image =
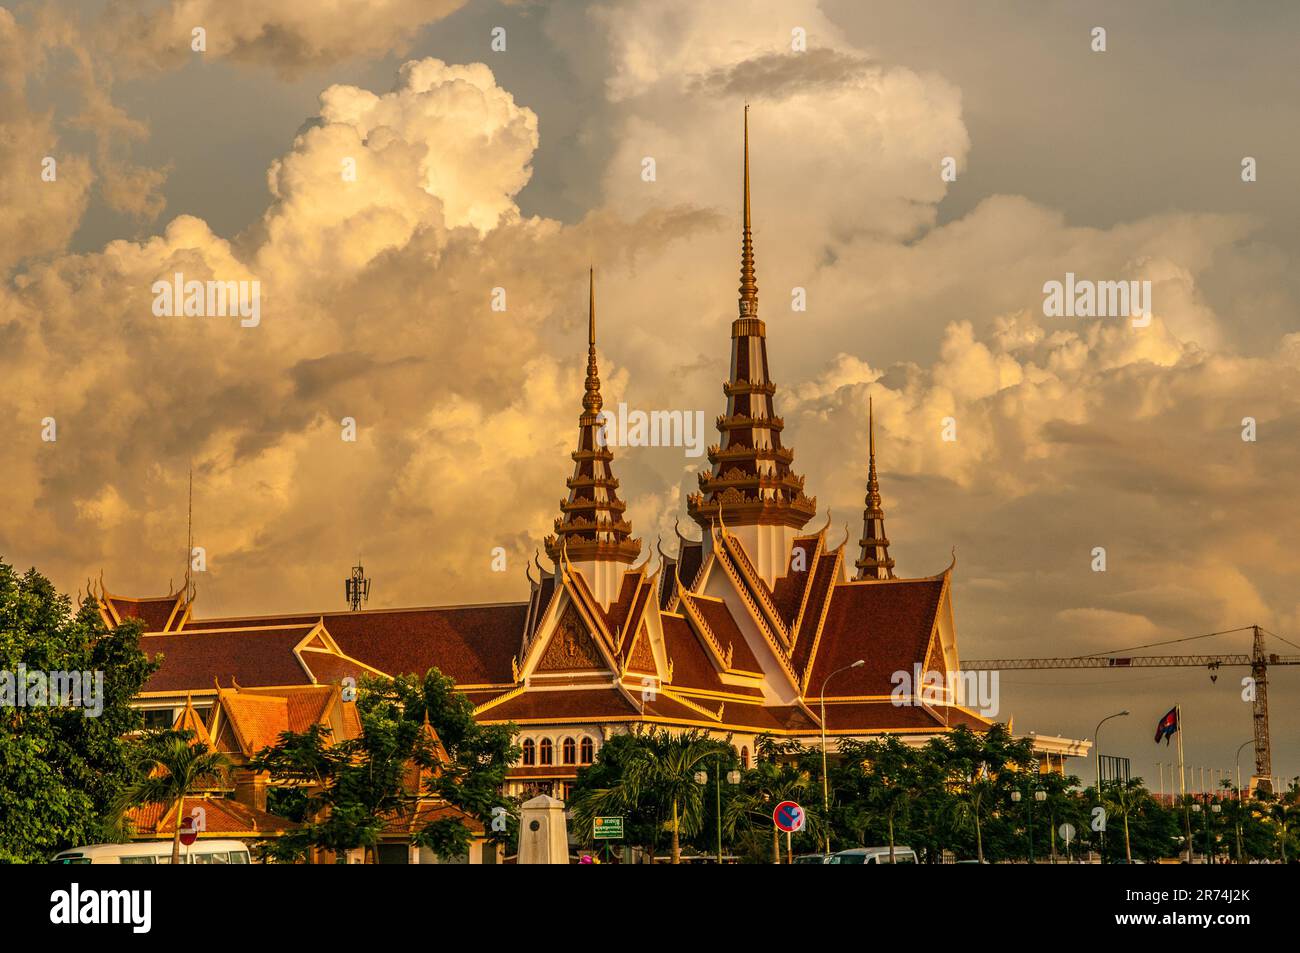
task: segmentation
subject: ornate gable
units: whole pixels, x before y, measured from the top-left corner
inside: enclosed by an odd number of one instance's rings
[[[605,670],[606,666],[592,637],[579,615],[574,605],[571,601],[564,611],[536,668],[537,672],[548,672],[582,670]]]

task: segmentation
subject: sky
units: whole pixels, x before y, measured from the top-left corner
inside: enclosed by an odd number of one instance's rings
[[[952,560],[959,650],[965,658],[1066,656],[1132,648],[1259,623],[1278,654],[1300,654],[1296,472],[1300,459],[1299,79],[1292,62],[1300,11],[1290,3],[1153,3],[585,2],[157,0],[0,6],[0,514],[0,558],[40,569],[72,594],[98,576],[117,594],[161,594],[184,576],[188,468],[194,467],[194,539],[208,553],[195,611],[205,616],[338,608],[348,567],[363,559],[376,607],[522,600],[525,567],[558,514],[584,390],[587,267],[596,267],[600,364],[606,405],[721,413],[738,278],[741,112],[749,104],[757,282],[785,439],[836,542],[860,532],[865,487],[867,398],[874,400],[885,522],[900,576],[931,576]],[[1106,723],[1102,746],[1155,783],[1154,722],[1176,702],[1184,708],[1187,763],[1229,770],[1252,725],[1238,670],[1152,669],[1139,672],[1004,672],[1000,714],[1021,730],[1091,739],[1100,718],[1126,707],[1133,715]],[[613,463],[636,535],[669,546],[702,462],[673,447],[620,448]],[[261,320],[154,315],[154,281],[173,276],[260,282]],[[1150,281],[1152,321],[1046,315],[1043,286],[1070,273],[1091,281]],[[1300,674],[1275,666],[1270,687],[1275,773],[1300,775]],[[1149,652],[1249,652],[1248,632],[1150,648]]]

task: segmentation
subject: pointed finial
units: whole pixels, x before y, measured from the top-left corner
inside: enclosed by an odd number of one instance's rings
[[[755,275],[752,234],[750,187],[748,122],[748,104],[746,104],[744,116],[743,159],[743,224],[740,296],[739,303],[739,314],[741,318],[755,318],[758,312],[757,287]]]
[[[589,342],[587,372],[583,409],[590,414],[597,414],[601,409],[604,403],[600,393],[600,382],[598,374],[595,338],[594,270],[589,268]]]
[[[881,509],[882,501],[876,464],[874,445],[874,422],[873,401],[869,396],[869,462],[867,506],[873,510]]]
[[[873,400],[872,396],[869,396],[869,458],[873,461],[875,456],[874,449],[874,421]]]

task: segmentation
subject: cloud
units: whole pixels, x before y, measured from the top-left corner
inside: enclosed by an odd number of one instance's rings
[[[105,46],[133,69],[175,69],[196,55],[270,67],[290,77],[308,69],[319,69],[353,57],[402,52],[420,27],[443,19],[464,6],[465,0],[337,0],[324,4],[307,0],[290,0],[269,5],[253,0],[158,0],[144,5],[110,2],[97,28],[103,32]],[[206,51],[199,55],[191,51],[193,30],[205,30]]]

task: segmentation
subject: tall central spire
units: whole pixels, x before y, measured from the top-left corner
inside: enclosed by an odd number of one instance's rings
[[[784,421],[774,413],[775,384],[770,381],[764,324],[758,317],[758,290],[755,276],[750,189],[748,111],[746,106],[744,125],[743,168],[743,221],[739,297],[739,317],[733,321],[730,378],[722,385],[727,401],[726,414],[716,419],[722,445],[709,447],[710,471],[699,474],[700,493],[688,497],[688,514],[707,530],[717,519],[720,510],[727,527],[775,526],[790,529],[801,529],[816,513],[816,501],[804,495],[804,480],[790,469],[794,453],[780,444]],[[783,543],[766,546],[776,563],[784,560]]]
[[[868,489],[865,503],[863,536],[860,542],[860,557],[855,564],[858,571],[856,579],[893,579],[895,562],[888,553],[889,541],[884,530],[884,517],[875,457],[873,403],[869,396],[869,454]]]
[[[625,504],[617,496],[618,483],[611,470],[612,452],[602,438],[603,419],[596,346],[596,315],[594,297],[594,272],[589,270],[589,307],[587,364],[577,449],[570,455],[575,463],[574,475],[566,481],[568,495],[560,504],[562,514],[555,522],[556,534],[546,538],[545,546],[548,557],[559,562],[562,553],[574,563],[633,563],[640,552],[641,540],[631,538],[631,525],[624,517]]]

